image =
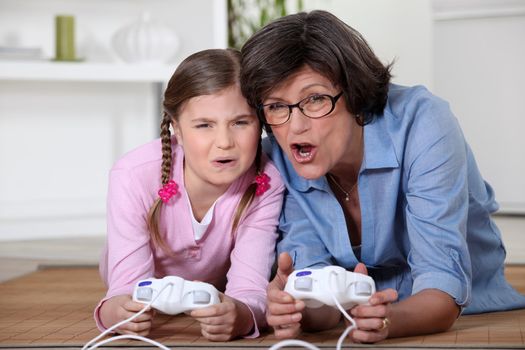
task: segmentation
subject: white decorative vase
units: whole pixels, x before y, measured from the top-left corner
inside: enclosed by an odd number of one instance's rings
[[[122,60],[129,63],[166,63],[173,59],[179,47],[179,41],[174,31],[169,27],[158,22],[152,21],[148,13],[143,13],[139,20],[123,27],[116,31],[112,39],[112,43],[115,51]]]

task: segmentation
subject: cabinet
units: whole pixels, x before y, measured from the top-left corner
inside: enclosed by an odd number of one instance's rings
[[[162,0],[24,0],[0,0],[0,46],[41,47],[46,59],[35,61],[0,61],[0,240],[93,235],[105,233],[105,201],[108,171],[115,160],[125,152],[156,137],[160,118],[160,98],[163,88],[179,62],[190,53],[207,48],[227,46],[227,9],[225,0],[200,0],[184,1]],[[168,64],[127,64],[119,61],[112,49],[111,37],[117,29],[138,19],[145,10],[152,18],[171,26],[178,36],[180,44],[178,55]],[[50,61],[54,54],[54,17],[58,13],[75,15],[77,51],[83,62],[66,63]]]

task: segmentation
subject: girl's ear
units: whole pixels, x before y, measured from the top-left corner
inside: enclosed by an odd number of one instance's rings
[[[175,137],[176,137],[177,141],[178,144],[182,146],[183,144],[182,134],[181,132],[179,123],[174,119],[172,119],[172,125]]]

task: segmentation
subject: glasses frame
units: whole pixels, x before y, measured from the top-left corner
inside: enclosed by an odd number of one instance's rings
[[[306,115],[300,105],[304,101],[310,99],[312,96],[307,97],[294,104],[287,104],[281,103],[286,106],[287,106],[289,111],[288,113],[288,117],[281,123],[276,124],[267,122],[267,120],[264,111],[264,107],[271,105],[276,103],[263,104],[259,105],[258,109],[264,118],[265,123],[270,126],[277,126],[282,125],[286,123],[290,120],[293,108],[298,108],[301,113],[306,117],[312,119],[319,119],[327,116],[332,113],[335,108],[337,102],[339,98],[344,94],[342,90],[340,93],[334,96],[326,94],[319,94],[316,96],[322,96],[327,97],[332,101],[332,106],[329,111],[325,114],[317,117],[313,117]]]

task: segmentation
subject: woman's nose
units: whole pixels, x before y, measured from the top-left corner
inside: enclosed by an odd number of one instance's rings
[[[290,131],[296,134],[300,134],[304,132],[310,128],[311,124],[311,119],[305,116],[298,107],[296,108],[292,108],[291,112],[290,113],[290,121],[289,119],[290,127]]]

